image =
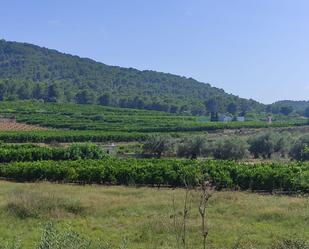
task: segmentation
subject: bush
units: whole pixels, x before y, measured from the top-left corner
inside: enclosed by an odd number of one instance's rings
[[[309,145],[309,134],[303,136],[296,141],[292,147],[291,152],[290,150],[290,155],[292,159],[297,160],[308,160],[307,156],[308,154],[306,147],[308,147]]]
[[[181,157],[184,157],[194,159],[203,154],[204,154],[206,147],[206,140],[204,137],[200,136],[196,136],[189,138],[185,138],[178,146],[177,151],[177,155]]]
[[[309,160],[309,147],[307,144],[303,150],[302,149],[301,156],[301,160],[304,161]]]
[[[225,159],[233,160],[237,160],[245,158],[248,154],[248,144],[244,140],[240,138],[235,136],[230,136],[232,137],[227,137],[222,139],[218,139],[214,144],[212,147],[212,153],[215,159],[222,159],[227,160]]]
[[[64,249],[62,248],[71,249],[111,249],[109,244],[98,241],[95,242],[85,237],[74,231],[69,227],[61,231],[57,229],[53,223],[47,223],[44,228],[39,242],[37,244],[36,249]]]
[[[84,144],[71,144],[68,148],[60,147],[42,147],[30,144],[20,145],[4,144],[0,144],[0,162],[5,163],[16,161],[29,161],[52,160],[67,160],[90,159],[101,159],[107,156],[105,152],[95,144],[86,143]]]
[[[173,145],[171,137],[169,135],[165,136],[159,135],[152,135],[148,137],[148,139],[144,142],[143,147],[143,149],[144,153],[148,153],[156,155],[158,157],[162,157],[160,156],[164,153],[172,150]]]
[[[284,157],[288,156],[291,149],[291,146],[294,140],[294,139],[289,132],[284,132],[277,135],[278,139],[275,146],[275,152],[280,153],[280,156]]]
[[[277,146],[278,141],[278,137],[276,133],[272,132],[268,132],[263,134],[251,137],[248,141],[249,145],[249,150],[253,155],[256,158],[260,157],[260,156],[265,159],[267,158],[270,159],[273,153],[277,151],[275,150],[278,149],[278,144]]]

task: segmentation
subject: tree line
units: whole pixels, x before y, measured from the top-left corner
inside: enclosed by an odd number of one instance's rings
[[[169,136],[157,135],[150,136],[143,144],[143,149],[145,154],[151,154],[160,158],[164,154],[175,154],[179,157],[184,157],[194,159],[198,157],[212,157],[216,159],[229,160],[238,160],[251,157],[255,158],[270,159],[275,155],[282,158],[290,158],[294,160],[303,161],[309,160],[309,155],[308,151],[309,143],[309,134],[302,136],[295,140],[290,133],[286,132],[283,133],[269,132],[258,134],[248,138],[244,138],[233,135],[219,138],[212,141],[208,141],[207,136],[192,136],[179,139],[175,139]]]

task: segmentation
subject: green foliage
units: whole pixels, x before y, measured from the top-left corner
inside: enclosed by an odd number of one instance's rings
[[[307,134],[298,139],[294,144],[291,149],[290,154],[291,158],[295,160],[308,160],[307,157],[307,148],[309,145],[309,135]]]
[[[272,104],[269,107],[274,113],[279,112],[282,107],[291,107],[298,112],[301,113],[307,108],[309,107],[309,101],[297,101],[286,100],[282,101],[279,101]]]
[[[0,163],[6,163],[16,161],[30,161],[53,160],[67,160],[90,159],[101,159],[106,157],[106,153],[102,149],[97,146],[93,144],[71,144],[68,148],[60,147],[41,147],[29,144],[23,145],[0,144]]]
[[[85,104],[94,103],[105,105],[172,112],[191,113],[195,115],[203,115],[211,103],[210,107],[224,112],[229,111],[235,112],[235,108],[242,110],[253,110],[257,112],[264,110],[265,106],[255,101],[243,99],[226,93],[222,90],[189,78],[182,77],[170,74],[151,71],[140,71],[135,69],[110,66],[91,60],[65,54],[52,50],[24,43],[8,42],[0,40],[0,82],[0,100],[33,99],[42,100],[50,102],[73,102]]]
[[[163,185],[176,187],[185,185],[183,179],[186,179],[187,184],[194,186],[203,178],[211,181],[213,185],[219,189],[226,188],[234,188],[238,187],[244,190],[263,190],[272,191],[277,189],[287,191],[309,191],[309,181],[308,177],[309,163],[291,163],[287,164],[273,163],[267,163],[251,165],[229,161],[207,161],[164,159],[146,159],[142,160],[132,159],[121,159],[109,158],[104,160],[57,161],[21,162],[1,165],[0,170],[0,177],[12,179],[19,181],[31,181],[44,180],[62,182],[109,184],[116,184],[159,185]]]
[[[148,153],[153,154],[159,157],[164,153],[172,151],[173,147],[172,138],[168,135],[162,136],[164,135],[152,135],[147,138],[143,145],[143,149],[144,153]]]
[[[136,132],[140,133],[159,132],[178,132],[201,131],[224,129],[251,128],[274,127],[282,127],[298,125],[303,125],[307,122],[303,120],[299,121],[275,122],[271,125],[266,122],[259,121],[237,122],[206,122],[200,121],[198,117],[171,114],[155,111],[105,107],[96,105],[82,105],[70,104],[46,103],[27,101],[21,102],[0,102],[0,115],[7,117],[15,117],[17,121],[30,124],[60,129],[81,130],[91,130],[111,132]]]
[[[58,230],[52,222],[46,224],[43,230],[41,238],[36,247],[36,249],[65,249],[63,248],[70,249],[109,249],[110,247],[108,244],[97,241],[95,243],[89,239],[82,236],[78,233],[74,231],[69,227],[62,231]]]
[[[303,161],[307,161],[305,160],[309,161],[309,145],[306,145],[302,151],[301,154],[301,160]]]
[[[222,139],[218,139],[214,144],[212,147],[212,153],[215,159],[223,159],[236,160],[245,158],[248,154],[248,144],[242,139],[236,136],[230,136],[232,137],[227,137]]]
[[[25,143],[32,142],[36,143],[38,142],[49,143],[58,142],[62,143],[83,142],[93,142],[120,141],[124,142],[133,141],[145,140],[148,136],[147,134],[143,133],[116,132],[92,131],[80,131],[58,130],[56,131],[52,130],[50,131],[32,131],[34,132],[26,131],[12,131],[0,132],[0,141],[11,143]]]
[[[288,156],[291,149],[291,146],[295,139],[292,136],[289,132],[281,132],[283,133],[278,133],[276,134],[278,138],[276,139],[278,139],[275,147],[275,151],[280,154],[280,156],[284,157]]]
[[[293,112],[293,107],[291,106],[282,106],[280,109],[280,113],[282,113],[284,115],[288,115]]]
[[[283,151],[282,145],[283,147],[285,143],[281,142],[283,141],[279,139],[279,135],[273,132],[266,132],[266,133],[259,135],[254,136],[249,139],[249,146],[250,144],[249,150],[254,156],[255,158],[262,157],[265,159],[267,158],[270,159],[273,153],[280,151]]]
[[[186,138],[178,144],[177,153],[178,156],[183,157],[194,159],[204,154],[206,147],[206,141],[205,137],[201,136],[195,136],[188,138],[189,137]]]

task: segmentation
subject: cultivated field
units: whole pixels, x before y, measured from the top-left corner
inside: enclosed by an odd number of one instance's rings
[[[198,210],[201,192],[197,190],[201,183],[209,180],[216,191],[207,206],[207,221],[209,225],[209,235],[207,239],[207,248],[218,249],[246,248],[257,249],[308,249],[309,233],[309,162],[309,127],[306,120],[277,120],[270,125],[262,120],[243,122],[204,122],[193,116],[183,116],[153,111],[115,108],[98,106],[29,102],[0,102],[0,115],[7,118],[16,118],[17,123],[11,121],[0,123],[0,218],[0,249],[74,249],[191,249],[202,248],[201,218]],[[188,212],[183,210],[187,185],[192,187],[187,196]],[[291,196],[279,196],[274,193],[287,194]],[[112,146],[114,154],[106,150]],[[186,246],[181,246],[184,236]],[[267,194],[257,194],[252,191]]]
[[[45,128],[35,125],[31,125],[23,123],[18,123],[13,121],[7,120],[0,120],[0,131],[40,131],[47,130],[47,128]]]
[[[47,222],[52,221],[60,231],[72,230],[77,232],[86,238],[96,243],[101,239],[102,248],[132,248],[136,249],[163,248],[177,248],[175,228],[179,231],[181,224],[185,193],[183,189],[163,189],[149,188],[86,186],[62,185],[45,183],[31,184],[14,183],[2,181],[0,185],[0,237],[6,242],[19,239],[23,249],[33,248],[40,238],[43,227]],[[293,239],[293,240],[309,240],[308,212],[309,208],[309,199],[304,197],[293,197],[262,195],[243,192],[215,192],[210,200],[207,210],[207,218],[209,226],[208,248],[268,248],[278,241]],[[189,212],[187,225],[188,249],[202,248],[201,223],[198,212],[199,192],[192,191],[189,195]],[[175,213],[177,226],[173,226]],[[102,247],[108,242],[112,247]],[[173,197],[175,201],[175,209],[173,205]]]
[[[306,119],[295,118],[295,119],[276,120],[270,125],[264,120],[259,119],[253,120],[249,120],[245,122],[217,122],[201,121],[201,117],[193,116],[186,116],[156,111],[131,109],[125,108],[117,108],[94,105],[61,104],[51,103],[47,103],[29,102],[0,102],[0,114],[6,117],[14,116],[18,122],[39,125],[43,127],[48,127],[60,129],[83,130],[90,130],[110,132],[137,132],[141,133],[150,132],[161,132],[165,133],[172,132],[176,133],[183,132],[189,132],[210,131],[226,129],[253,128],[282,127],[289,127],[297,125],[302,125],[306,124]],[[209,116],[202,119],[209,120]]]

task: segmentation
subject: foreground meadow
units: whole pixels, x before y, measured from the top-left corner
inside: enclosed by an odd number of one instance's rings
[[[88,185],[84,186],[43,183],[16,183],[0,181],[0,215],[1,223],[0,230],[1,246],[10,241],[20,241],[22,248],[34,248],[41,236],[43,227],[50,221],[61,231],[71,230],[96,243],[108,244],[114,248],[134,248],[138,249],[159,248],[177,248],[176,238],[181,226],[185,192],[183,189],[151,188],[136,188],[132,187]],[[255,194],[244,192],[226,192],[215,192],[210,200],[207,210],[209,230],[208,248],[268,248],[276,241],[284,239],[294,239],[309,240],[309,199],[305,197],[293,197]],[[188,200],[189,214],[187,224],[188,248],[202,248],[201,223],[198,211],[199,195],[198,191],[190,191]],[[175,204],[173,209],[173,199]]]

